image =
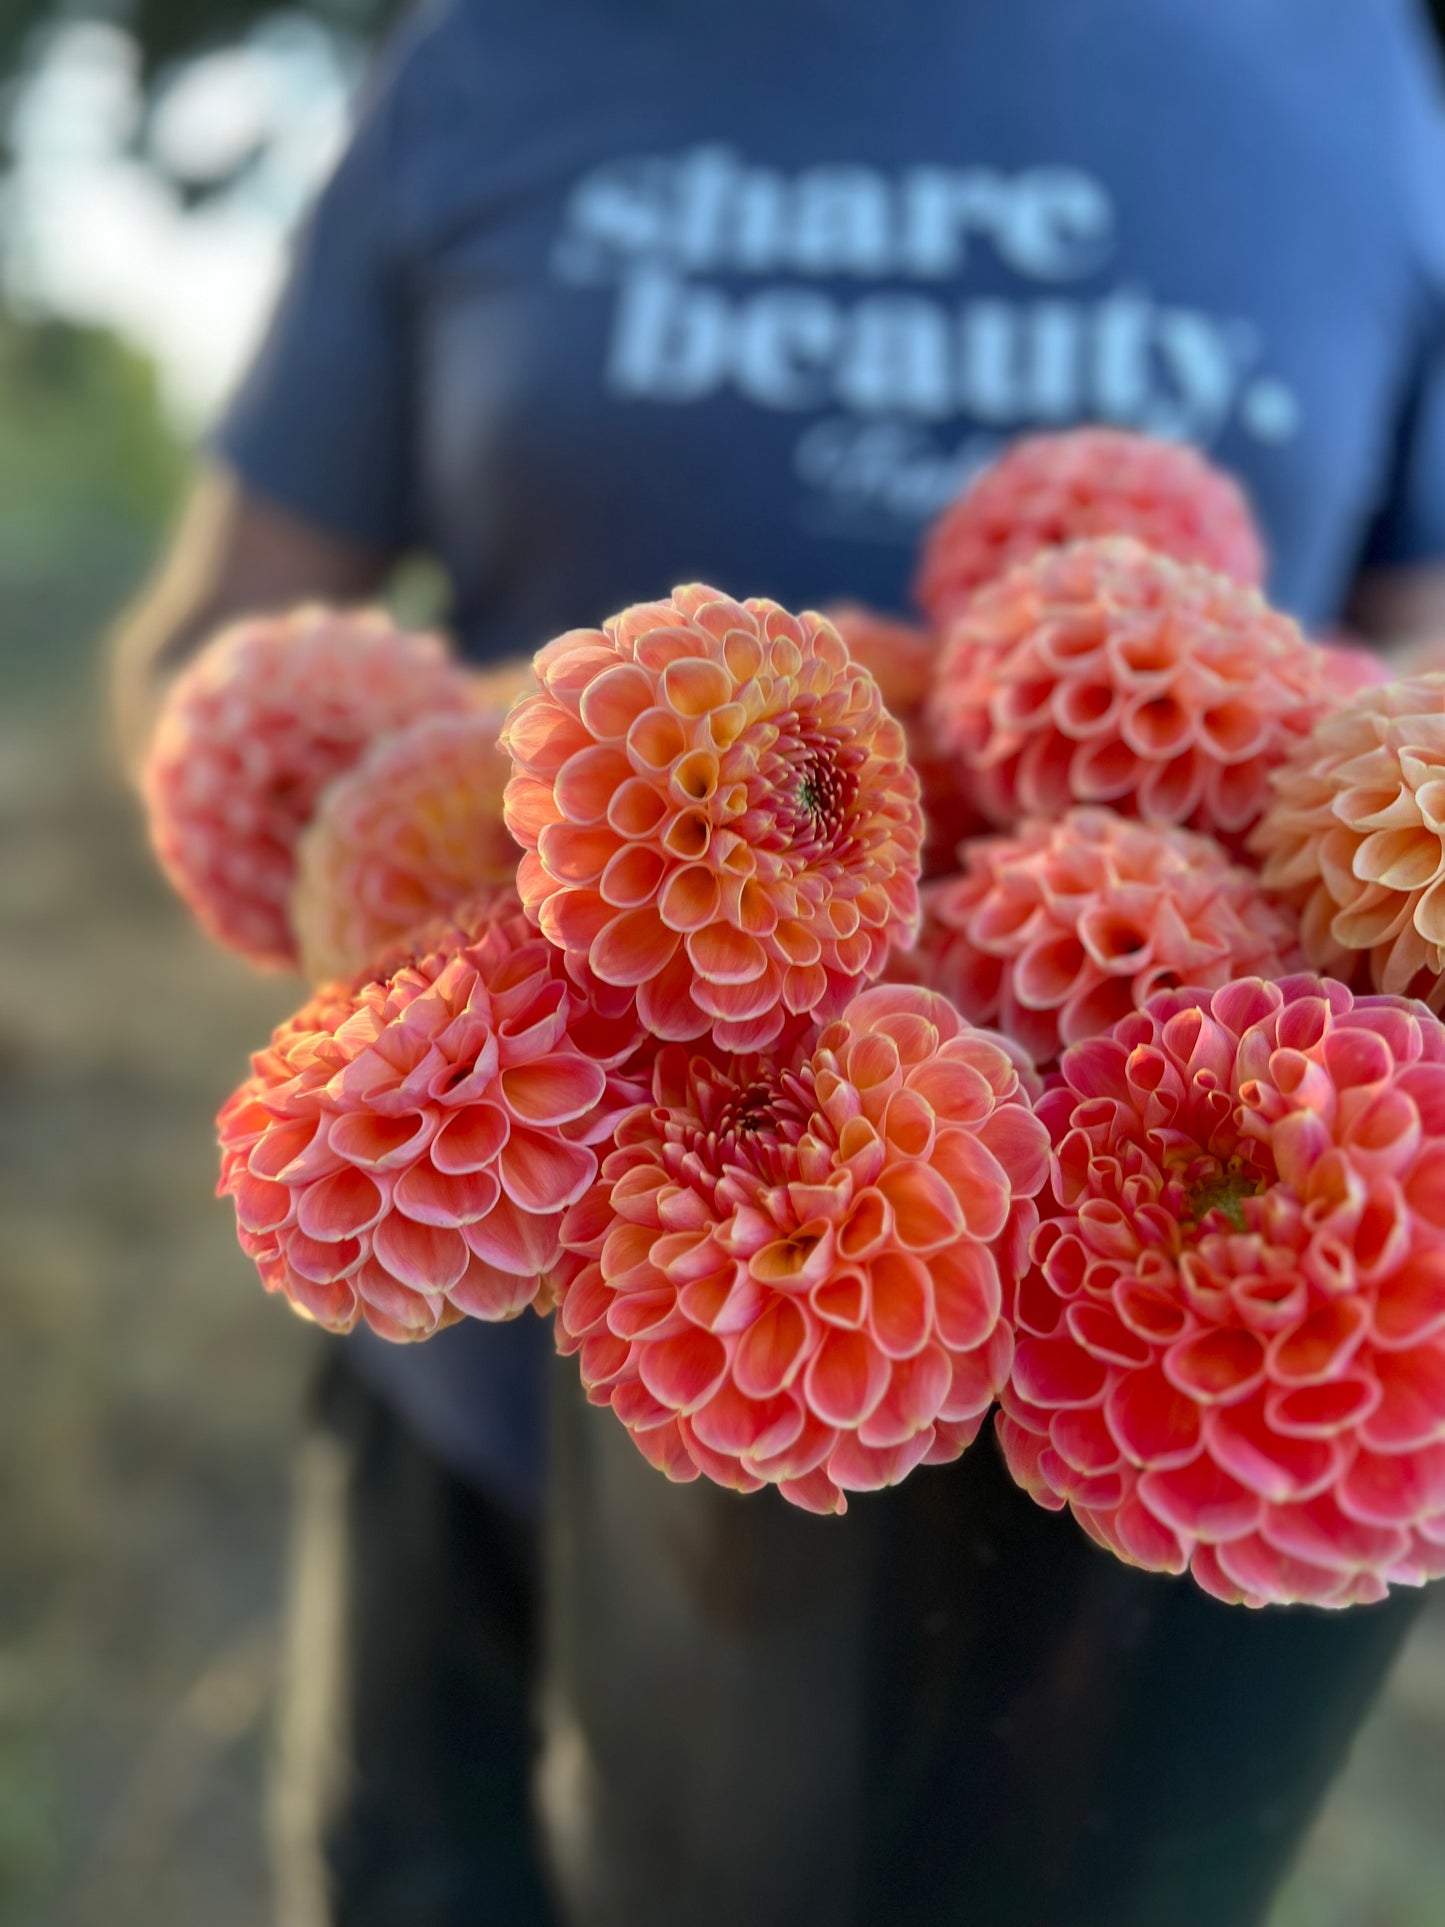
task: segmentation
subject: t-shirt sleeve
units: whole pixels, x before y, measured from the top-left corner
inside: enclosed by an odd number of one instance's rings
[[[1417,320],[1404,406],[1396,435],[1387,487],[1364,560],[1367,568],[1445,562],[1445,70],[1417,0],[1409,0],[1398,35],[1397,106],[1394,123],[1418,276]]]
[[[257,493],[303,518],[368,547],[393,551],[406,545],[412,528],[411,422],[407,328],[392,240],[394,99],[407,63],[400,47],[380,67],[348,148],[299,235],[287,281],[260,351],[211,439],[212,449]]]

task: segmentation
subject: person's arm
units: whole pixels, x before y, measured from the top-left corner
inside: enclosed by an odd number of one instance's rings
[[[396,180],[426,115],[399,113],[399,97],[408,91],[425,106],[446,21],[428,13],[405,26],[380,60],[351,141],[298,239],[290,274],[265,342],[215,432],[174,540],[157,573],[119,623],[113,656],[116,717],[129,761],[139,757],[166,676],[217,626],[241,614],[282,609],[308,599],[346,603],[374,596],[396,556],[414,546],[411,357],[405,290],[406,224],[399,213]]]
[[[371,597],[385,580],[391,558],[385,552],[353,543],[264,499],[221,462],[202,465],[169,547],[153,576],[118,622],[112,640],[112,707],[118,744],[127,768],[134,772],[143,756],[158,703],[168,678],[216,628],[239,615],[283,609],[308,600],[347,602]]]

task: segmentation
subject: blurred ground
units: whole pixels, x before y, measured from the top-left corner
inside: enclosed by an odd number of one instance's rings
[[[87,696],[33,690],[0,721],[0,1220],[0,1865],[0,1923],[19,1927],[258,1927],[268,1918],[258,1795],[272,1700],[285,1523],[286,1458],[311,1347],[307,1333],[254,1287],[213,1188],[212,1111],[289,995],[286,984],[255,979],[206,949],[151,875],[127,804],[102,762]],[[1276,1927],[1437,1927],[1445,1917],[1445,1842],[1439,1824],[1445,1725],[1445,1587],[1439,1589],[1276,1914]]]

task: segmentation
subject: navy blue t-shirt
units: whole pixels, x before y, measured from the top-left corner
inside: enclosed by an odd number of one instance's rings
[[[219,434],[218,449],[254,490],[327,529],[385,550],[428,548],[452,575],[461,645],[478,659],[517,653],[693,578],[800,607],[847,597],[903,610],[921,528],[976,466],[1019,432],[1107,421],[1204,446],[1246,484],[1273,550],[1272,594],[1311,626],[1333,622],[1359,566],[1445,557],[1445,116],[1412,0],[874,0],[453,0],[421,10],[389,50],[350,148],[307,228],[271,335]],[[355,1361],[452,1461],[520,1505],[536,1497],[545,1326],[527,1317],[502,1329],[465,1325],[416,1350],[353,1338]]]

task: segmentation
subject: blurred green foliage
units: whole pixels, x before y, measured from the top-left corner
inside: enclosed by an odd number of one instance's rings
[[[108,331],[51,319],[30,321],[0,312],[0,568],[10,568],[20,556],[37,567],[76,564],[75,542],[118,520],[128,530],[151,536],[175,503],[183,468],[179,445],[162,414],[153,363]]]
[[[105,330],[52,320],[31,321],[0,313],[0,669],[10,698],[73,683],[109,616],[135,586],[180,495],[187,459],[161,408],[154,368],[146,358]]]

